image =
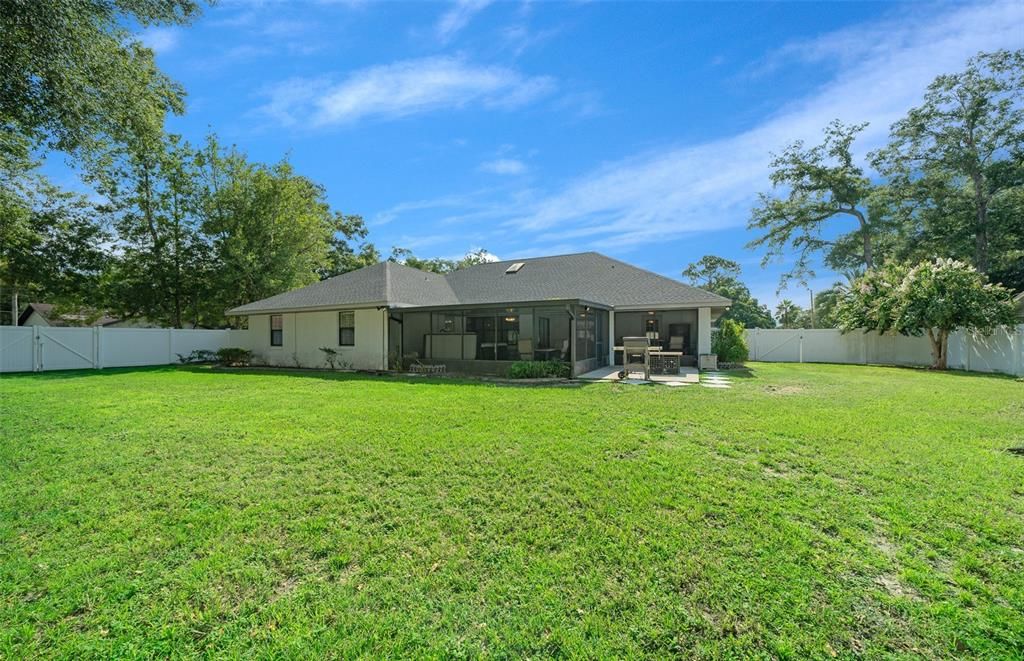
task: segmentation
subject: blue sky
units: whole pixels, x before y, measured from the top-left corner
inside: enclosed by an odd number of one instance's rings
[[[782,262],[762,270],[759,255],[746,249],[746,221],[757,192],[766,190],[769,153],[798,138],[815,140],[831,119],[872,122],[859,146],[864,152],[882,143],[889,124],[916,103],[934,75],[957,70],[976,51],[1024,45],[1024,3],[983,4],[491,2],[477,0],[453,3],[225,2],[189,28],[152,29],[143,34],[163,69],[188,88],[188,114],[170,120],[169,129],[198,141],[210,128],[257,160],[274,161],[287,154],[299,171],[324,185],[335,208],[366,217],[371,239],[386,255],[392,246],[411,248],[417,255],[453,257],[482,246],[502,258],[596,250],[676,278],[686,264],[709,252],[739,260],[755,295],[772,304]],[[836,279],[824,271],[812,285],[818,289]],[[806,303],[806,291],[782,293]]]

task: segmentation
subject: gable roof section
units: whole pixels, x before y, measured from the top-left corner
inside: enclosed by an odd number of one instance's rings
[[[658,306],[695,306],[724,307],[732,303],[726,298],[594,252],[486,263],[455,271],[445,276],[422,271],[391,262],[384,262],[232,309],[227,313],[239,315],[301,309],[326,309],[349,306],[425,307],[580,300],[617,308],[640,308]],[[517,272],[507,272],[510,266],[517,263],[524,264]]]
[[[328,309],[343,306],[384,306],[405,307],[419,305],[442,305],[458,303],[443,276],[391,262],[383,262],[320,281],[302,288],[280,294],[231,309],[227,314],[236,315],[299,309]]]

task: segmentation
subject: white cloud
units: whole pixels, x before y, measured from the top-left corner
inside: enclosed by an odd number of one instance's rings
[[[478,167],[481,171],[495,174],[506,175],[516,175],[524,173],[527,169],[526,164],[519,160],[511,158],[500,158],[493,160],[484,162]]]
[[[171,51],[177,46],[179,39],[179,32],[173,28],[149,28],[142,33],[140,37],[143,44],[158,54],[166,53]]]
[[[493,0],[456,0],[453,6],[441,16],[435,27],[435,32],[439,40],[443,43],[447,43],[460,31],[467,26],[471,19],[490,4]]]
[[[445,108],[460,108],[475,104],[485,107],[509,109],[525,105],[551,92],[556,84],[550,77],[528,77],[508,68],[471,65],[458,58],[433,57],[371,67],[354,72],[338,85],[326,79],[294,79],[277,84],[268,90],[269,102],[261,108],[262,112],[286,124],[305,123],[314,126],[350,123],[372,116],[399,117]]]
[[[767,190],[770,153],[797,139],[820,141],[822,129],[835,117],[848,122],[870,121],[857,146],[863,152],[884,143],[889,125],[919,101],[925,88],[937,74],[961,69],[967,58],[982,50],[1019,47],[1024,21],[1024,3],[954,6],[940,15],[917,13],[879,24],[843,30],[800,45],[788,45],[772,57],[790,58],[795,53],[811,53],[802,57],[834,62],[837,70],[832,80],[808,96],[790,104],[753,129],[731,137],[695,145],[672,145],[601,166],[540,199],[520,216],[509,221],[510,226],[532,231],[542,243],[566,241],[600,248],[655,243],[686,234],[744,227],[757,191]]]

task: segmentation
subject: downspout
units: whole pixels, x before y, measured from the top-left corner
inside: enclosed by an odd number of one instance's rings
[[[387,371],[389,367],[388,362],[389,347],[388,344],[388,328],[390,316],[390,312],[387,306],[380,306],[376,309],[382,313],[382,371]]]

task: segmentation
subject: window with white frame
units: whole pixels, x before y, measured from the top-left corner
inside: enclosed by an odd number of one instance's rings
[[[270,346],[283,346],[283,315],[270,315]]]
[[[355,330],[354,311],[341,311],[339,314],[339,345],[344,346],[355,346]]]

